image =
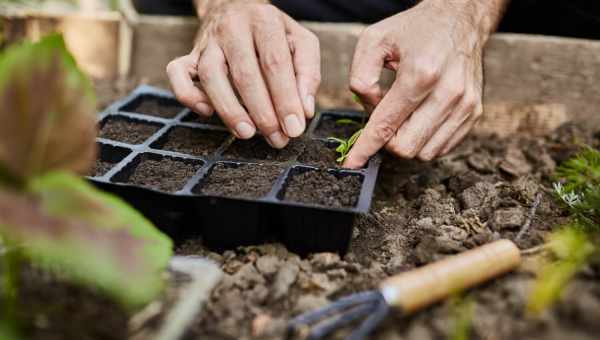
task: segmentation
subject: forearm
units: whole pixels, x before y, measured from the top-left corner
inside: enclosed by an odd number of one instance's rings
[[[267,0],[194,0],[195,5],[197,14],[199,18],[205,17],[213,11],[218,9],[228,4],[237,3],[271,3]]]
[[[467,22],[477,29],[480,33],[484,35],[486,40],[488,36],[492,34],[496,29],[505,12],[507,6],[511,0],[423,0],[422,4],[429,4],[441,11],[449,11],[456,15],[462,16]]]

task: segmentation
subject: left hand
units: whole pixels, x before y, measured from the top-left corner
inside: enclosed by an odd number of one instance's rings
[[[484,45],[495,26],[506,0],[477,1],[457,0],[425,0],[411,9],[386,19],[365,29],[359,38],[352,65],[350,81],[351,90],[359,96],[367,111],[372,111],[371,117],[344,164],[348,168],[362,167],[382,146],[399,157],[412,158],[428,161],[449,152],[465,137],[482,115],[482,53]],[[384,94],[378,83],[383,66],[396,72],[396,78],[390,90]]]

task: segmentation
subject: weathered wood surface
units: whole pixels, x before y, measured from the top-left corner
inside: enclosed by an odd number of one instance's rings
[[[485,50],[485,118],[477,129],[483,133],[499,131],[506,135],[521,129],[541,134],[569,119],[584,121],[593,124],[600,124],[600,42],[574,39],[510,34],[495,34]],[[188,53],[197,32],[198,20],[193,18],[139,16],[134,23],[130,75],[139,79],[144,79],[151,83],[165,83],[164,67],[173,58]],[[348,72],[356,40],[365,26],[358,24],[304,23],[321,39],[323,80],[317,101],[320,107],[350,107],[355,106],[347,85]],[[118,36],[118,20],[105,18],[99,22],[89,23],[90,27],[80,26],[78,35],[87,38],[82,49],[75,52],[91,74],[97,77],[101,72],[94,72],[94,63],[106,65],[117,61],[116,43]],[[49,27],[67,19],[54,17],[41,20],[37,27]],[[31,28],[24,27],[10,23],[15,32],[31,32]],[[117,71],[106,72],[101,76],[114,76]],[[100,30],[97,25],[106,26]],[[115,38],[105,38],[111,35]]]

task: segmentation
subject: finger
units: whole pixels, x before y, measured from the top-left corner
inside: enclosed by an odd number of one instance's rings
[[[394,136],[399,127],[407,118],[423,101],[427,97],[438,80],[438,76],[433,72],[415,69],[405,73],[407,74],[401,78],[398,77],[386,95],[375,109],[371,117],[357,141],[351,150],[344,164],[345,167],[354,168],[358,168],[364,165],[368,160],[372,156]]]
[[[167,66],[166,70],[171,86],[176,97],[180,102],[194,111],[206,117],[211,116],[214,111],[209,99],[203,91],[194,85],[192,78],[196,76],[196,56],[192,55],[188,55],[176,59],[170,62]]]
[[[321,67],[320,44],[317,37],[288,16],[284,14],[284,20],[287,30],[291,33],[288,41],[291,48],[299,95],[302,101],[304,112],[307,118],[313,118],[315,114],[315,99],[321,80]]]
[[[260,25],[256,25],[254,32],[254,37],[259,58],[259,62],[264,76],[269,89],[275,110],[282,128],[288,137],[298,137],[304,132],[306,125],[304,109],[300,98],[290,50],[285,30],[285,26],[281,20],[273,19],[273,16],[269,16],[269,19],[262,21]]]
[[[400,157],[410,159],[414,158],[431,138],[454,109],[462,98],[464,92],[461,86],[453,86],[445,85],[441,82],[427,98],[401,126],[395,135],[386,146],[389,151]]]
[[[361,34],[356,47],[352,62],[350,74],[350,87],[351,91],[358,95],[362,103],[368,111],[372,111],[379,103],[383,97],[383,93],[379,83],[380,76],[383,69],[386,58],[386,50],[380,46],[381,42],[381,38],[374,32],[372,28],[368,28]]]
[[[257,57],[252,35],[249,30],[241,30],[236,26],[229,25],[222,28],[223,51],[225,55],[231,76],[236,88],[248,111],[250,116],[262,134],[273,147],[278,148],[284,148],[290,140],[283,132],[276,114],[274,108],[269,92],[262,75]]]
[[[238,100],[227,76],[227,68],[225,58],[221,49],[215,43],[209,43],[203,54],[198,61],[198,77],[203,88],[207,94],[219,115],[236,137],[243,139],[249,139],[255,134],[256,128],[249,116]]]
[[[442,151],[452,138],[456,134],[460,127],[464,125],[476,111],[477,106],[470,99],[466,99],[460,104],[454,110],[447,119],[422,149],[418,156],[420,160],[428,161],[433,159],[442,154]]]
[[[482,114],[482,109],[480,105],[476,110],[474,114],[472,114],[468,120],[460,127],[452,137],[445,146],[440,153],[440,156],[446,155],[451,151],[464,140],[475,125],[480,119]]]

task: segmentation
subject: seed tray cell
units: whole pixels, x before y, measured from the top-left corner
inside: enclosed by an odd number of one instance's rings
[[[155,128],[151,134],[142,140],[136,139],[99,137],[102,174],[88,178],[101,188],[111,191],[128,201],[179,243],[191,237],[201,237],[207,246],[217,249],[223,249],[271,241],[281,241],[291,250],[303,254],[322,251],[346,252],[352,233],[353,221],[357,215],[368,212],[381,158],[374,155],[365,168],[357,170],[341,169],[335,161],[335,147],[318,129],[323,119],[332,120],[343,118],[361,120],[361,113],[336,111],[320,113],[310,124],[304,137],[294,140],[283,150],[272,149],[260,135],[248,141],[237,140],[213,118],[206,120],[193,119],[195,113],[185,109],[173,115],[164,102],[175,108],[171,93],[143,85],[122,100],[116,102],[99,115],[101,128],[111,121],[122,121]],[[134,128],[129,134],[138,135]]]

